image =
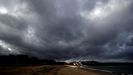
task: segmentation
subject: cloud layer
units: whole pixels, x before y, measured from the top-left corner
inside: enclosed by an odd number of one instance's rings
[[[133,50],[132,52],[133,46],[133,16],[132,12],[133,6],[132,7],[133,1],[131,0],[38,0],[34,1],[30,0],[0,0],[0,54],[11,54],[9,53],[17,54],[26,54],[43,58],[58,59],[69,59],[73,58],[82,59],[89,59],[93,57],[93,58],[97,59],[101,58],[102,59],[118,59],[133,60]]]

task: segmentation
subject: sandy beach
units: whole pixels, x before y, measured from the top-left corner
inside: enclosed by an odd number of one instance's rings
[[[23,67],[12,67],[4,68],[0,68],[0,75],[112,75],[112,74],[107,72],[95,70],[87,69],[82,69],[77,66],[67,65],[44,65],[42,66],[37,66]]]

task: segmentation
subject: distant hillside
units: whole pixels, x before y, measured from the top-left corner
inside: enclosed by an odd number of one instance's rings
[[[39,59],[36,57],[30,57],[26,55],[11,55],[5,56],[7,55],[1,55],[0,58],[0,66],[4,66],[17,65],[44,65],[45,64],[49,65],[60,64],[58,65],[62,64],[66,64],[63,62],[56,62],[55,60],[43,59]]]

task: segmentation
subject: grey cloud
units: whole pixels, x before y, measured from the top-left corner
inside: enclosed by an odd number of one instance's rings
[[[3,12],[1,8],[0,11],[0,40],[4,41],[8,44],[11,45],[12,49],[16,49],[20,52],[18,53],[26,54],[43,58],[60,59],[68,59],[82,57],[89,59],[89,57],[95,57],[108,58],[112,59],[119,58],[128,59],[132,60],[132,51],[128,48],[124,50],[120,50],[121,48],[117,46],[125,44],[125,39],[127,39],[130,34],[128,33],[132,33],[133,26],[132,25],[133,16],[132,12],[132,5],[133,1],[129,0],[121,0],[123,1],[117,0],[83,0],[85,1],[79,0],[72,0],[74,1],[68,0],[38,0],[34,1],[30,0],[26,1],[27,0],[19,1],[21,0],[16,0],[4,2],[4,0],[0,0],[1,4],[0,7],[3,7],[5,12]],[[7,54],[11,52],[10,51],[0,48],[3,52],[3,54],[5,50]],[[132,46],[132,42],[127,42],[129,43],[127,44]],[[111,52],[115,54],[114,55],[109,53]],[[122,54],[126,53],[125,56]],[[126,45],[126,47],[130,47],[128,46]],[[16,4],[12,3],[15,2]]]

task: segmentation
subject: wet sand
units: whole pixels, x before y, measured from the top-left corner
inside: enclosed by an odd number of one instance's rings
[[[23,67],[12,67],[4,68],[0,68],[0,75],[112,75],[111,73],[102,71],[87,69],[82,69],[77,66],[67,65],[45,65],[41,66],[37,66]]]

